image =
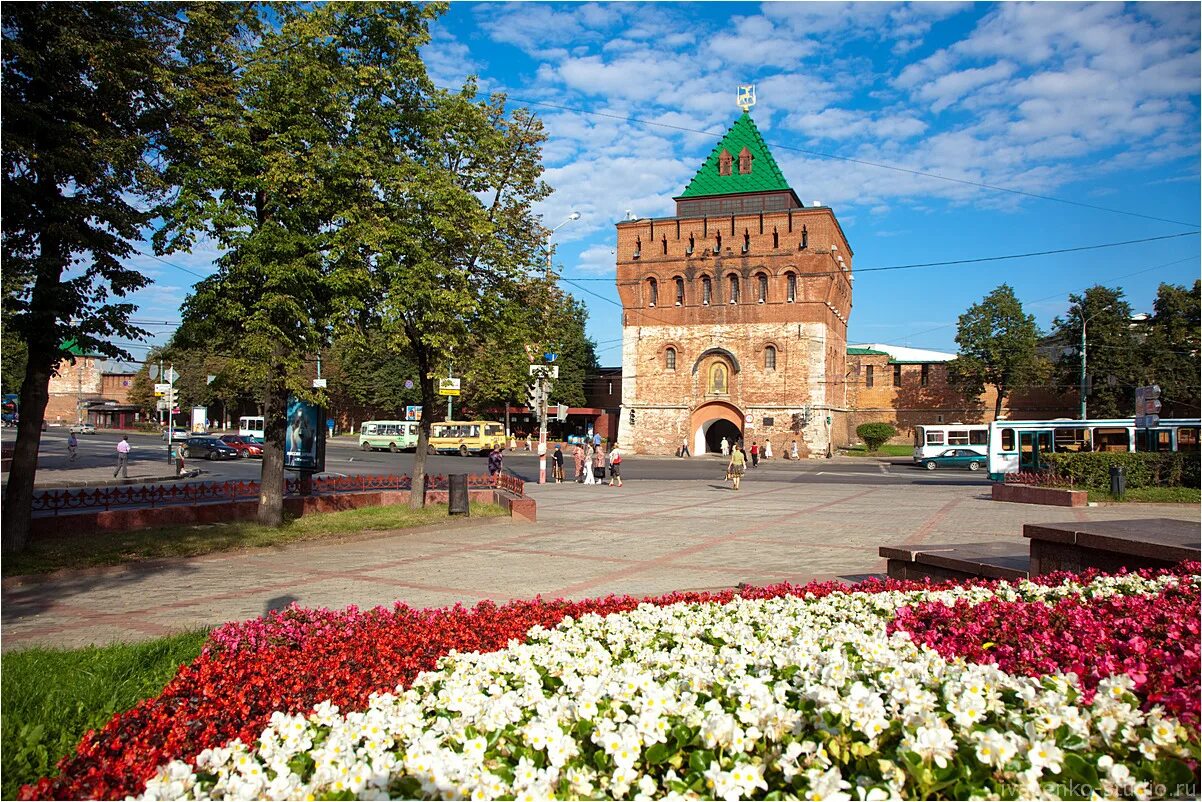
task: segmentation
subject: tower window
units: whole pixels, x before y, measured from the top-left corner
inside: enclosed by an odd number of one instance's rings
[[[710,305],[712,298],[712,281],[707,275],[702,278],[702,305]]]
[[[665,368],[669,371],[676,371],[676,350],[672,347],[668,347],[665,352]]]
[[[684,302],[684,279],[678,276],[675,280],[676,297],[675,302],[675,306],[682,306]]]
[[[893,368],[893,384],[896,388],[902,386],[902,366],[899,364],[895,364]]]
[[[757,291],[758,295],[757,300],[758,303],[766,303],[768,290],[768,277],[762,273],[757,275]]]
[[[648,295],[649,301],[648,305],[652,307],[656,306],[658,301],[658,288],[656,279],[650,278],[648,281]]]
[[[729,286],[730,290],[729,295],[729,303],[734,304],[739,302],[739,285],[738,276],[733,274],[729,276]]]
[[[752,156],[748,148],[744,146],[739,155],[739,172],[741,175],[750,174],[752,171]]]
[[[787,303],[792,303],[796,301],[797,285],[797,274],[790,272],[786,274],[786,283],[787,287],[786,296]]]
[[[729,151],[724,148],[719,157],[719,176],[727,176],[731,175],[733,158]]]
[[[920,383],[921,386],[928,386],[929,381],[930,365],[928,364],[924,364],[921,366]]]
[[[716,232],[716,243],[713,250],[713,254],[720,254],[721,250],[722,242],[721,232]]]
[[[744,254],[748,253],[750,248],[750,239],[749,232],[745,231],[743,239],[742,252]]]
[[[694,243],[694,236],[690,233],[688,246],[686,251],[686,255],[692,255],[694,251],[695,244]]]
[[[773,241],[773,248],[775,249],[779,248],[779,236],[778,232],[774,226],[773,235],[772,233]]]
[[[633,258],[638,259],[641,255],[641,237],[636,237],[636,246],[633,254]]]
[[[776,357],[777,355],[775,346],[770,345],[765,348],[764,357],[764,366],[766,370],[776,370]]]
[[[865,370],[866,380],[866,387],[871,389],[874,385],[874,366],[868,365]]]
[[[668,244],[665,235],[662,239],[662,253],[667,256],[668,250]]]
[[[803,225],[801,236],[801,240],[800,249],[803,250],[808,248],[808,232],[807,227]]]

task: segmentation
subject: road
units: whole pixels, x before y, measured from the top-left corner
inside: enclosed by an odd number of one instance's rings
[[[927,471],[915,466],[906,458],[837,458],[793,462],[776,459],[748,471],[755,481],[814,484],[916,485],[925,486],[988,486],[986,476],[962,471]],[[67,461],[66,428],[53,428],[43,434],[38,467],[59,472],[113,466],[120,433],[110,431],[92,435],[79,435],[78,461],[73,465]],[[353,436],[333,438],[327,444],[326,475],[411,474],[414,457],[413,453],[361,452]],[[715,456],[684,459],[643,455],[628,455],[623,463],[623,477],[630,482],[665,480],[722,480],[725,461]],[[202,470],[200,478],[217,481],[259,479],[261,463],[257,458],[221,461],[189,460],[188,467]],[[427,458],[427,470],[435,474],[488,472],[486,457],[438,456]],[[130,433],[131,460],[162,459],[165,474],[170,473],[166,443],[154,434]],[[532,452],[518,451],[505,453],[505,470],[531,483],[538,479],[538,459]],[[1,441],[11,443],[15,436],[11,429],[0,432]],[[570,454],[565,454],[568,473],[572,470]]]

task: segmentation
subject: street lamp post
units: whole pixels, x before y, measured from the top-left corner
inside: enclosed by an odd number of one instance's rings
[[[1080,376],[1079,396],[1080,400],[1080,420],[1087,420],[1087,376],[1086,372],[1087,358],[1086,348],[1087,344],[1087,320],[1095,317],[1101,312],[1105,310],[1112,304],[1108,303],[1096,310],[1088,319],[1085,315],[1084,298],[1078,308],[1081,319]]]
[[[538,452],[539,458],[539,477],[538,481],[540,485],[546,483],[547,441],[547,409],[548,383],[545,370],[538,377],[540,389],[537,413],[540,421],[540,428]],[[546,277],[549,288],[554,278],[552,259],[553,255],[551,243],[551,238],[556,230],[569,222],[577,220],[581,217],[579,211],[572,211],[568,217],[549,231],[546,238],[547,252],[547,258]],[[546,321],[547,330],[549,331],[551,318],[550,297],[548,297],[548,305]]]

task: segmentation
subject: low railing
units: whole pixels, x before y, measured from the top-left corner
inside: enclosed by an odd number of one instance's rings
[[[232,481],[77,489],[47,490],[35,493],[32,508],[35,513],[55,513],[91,509],[110,509],[120,507],[152,507],[234,501],[258,498],[261,488],[260,481]],[[407,475],[362,475],[358,476],[330,476],[313,478],[310,491],[315,494],[372,491],[377,490],[411,490],[412,478]],[[494,486],[524,497],[524,481],[514,476],[501,474]],[[426,475],[424,484],[428,490],[444,490],[449,488],[449,477],[445,475]],[[487,475],[468,474],[468,489],[485,489],[494,487],[493,479]],[[285,496],[300,496],[301,479],[290,478],[285,481]]]
[[[1004,484],[1020,484],[1034,486],[1059,487],[1072,487],[1074,483],[1071,478],[1062,476],[1047,470],[1041,471],[1029,471],[1004,474]]]

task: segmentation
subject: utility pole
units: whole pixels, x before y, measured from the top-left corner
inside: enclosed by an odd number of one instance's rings
[[[1087,420],[1086,376],[1086,363],[1087,359],[1086,350],[1086,319],[1082,308],[1081,335],[1080,358],[1080,384],[1079,388],[1080,404],[1080,420]]]
[[[446,420],[450,422],[453,418],[452,412],[453,408],[453,398],[451,395],[447,395],[447,407]],[[453,378],[453,365],[449,363],[448,368],[448,378]]]

